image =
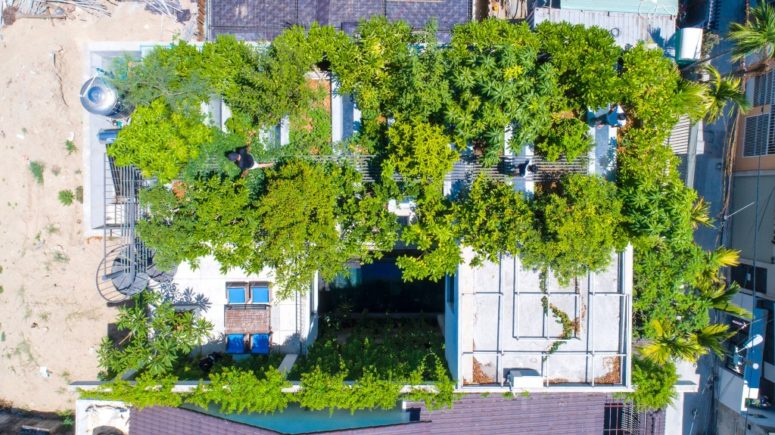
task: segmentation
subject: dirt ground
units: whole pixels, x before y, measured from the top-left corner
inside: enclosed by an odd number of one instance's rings
[[[75,396],[65,388],[71,381],[97,379],[96,348],[116,313],[114,309],[108,308],[96,290],[95,274],[102,255],[102,241],[98,238],[85,239],[82,229],[83,208],[77,201],[67,207],[58,200],[58,192],[67,189],[73,190],[84,184],[82,148],[87,139],[82,138],[84,114],[77,97],[84,78],[84,50],[86,42],[118,40],[169,41],[184,28],[172,18],[149,14],[139,3],[124,3],[110,7],[113,16],[99,18],[77,11],[75,19],[53,22],[23,18],[0,30],[0,401],[12,402],[13,407],[43,411],[73,409]],[[29,168],[29,161],[39,161],[45,165],[42,185],[36,182]],[[70,154],[66,148],[68,138],[79,148]],[[61,89],[54,63],[54,56],[59,67]]]

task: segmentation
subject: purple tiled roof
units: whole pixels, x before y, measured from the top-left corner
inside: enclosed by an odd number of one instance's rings
[[[437,19],[440,40],[448,40],[450,31],[454,25],[466,22],[471,19],[471,0],[306,0],[288,1],[266,0],[211,0],[208,12],[209,26],[209,35],[211,39],[220,34],[232,34],[241,39],[250,40],[273,40],[283,29],[295,24],[307,27],[314,21],[341,29],[350,28],[359,21],[374,16],[385,16],[392,20],[404,20],[417,29],[423,27],[432,19]]]
[[[603,432],[605,405],[612,400],[609,395],[603,394],[567,393],[545,393],[507,399],[499,396],[483,397],[476,395],[467,395],[455,404],[452,410],[427,411],[422,403],[410,404],[410,407],[420,408],[420,422],[386,427],[338,431],[337,434],[379,434],[392,435],[415,434],[557,434],[599,434]],[[215,435],[236,434],[240,435],[255,434],[273,434],[274,432],[240,424],[184,409],[156,407],[130,411],[130,435],[146,435],[162,433],[170,435],[208,434]],[[664,434],[664,412],[648,414],[648,421],[644,422],[651,434]]]

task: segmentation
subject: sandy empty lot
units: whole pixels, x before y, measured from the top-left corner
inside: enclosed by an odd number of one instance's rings
[[[95,379],[97,373],[96,348],[116,313],[105,305],[95,288],[95,273],[102,254],[102,239],[85,239],[82,230],[83,206],[77,202],[67,207],[58,201],[58,191],[66,189],[73,190],[84,184],[81,149],[86,139],[82,137],[84,115],[77,96],[83,79],[84,45],[91,41],[132,40],[170,40],[183,29],[172,19],[148,13],[138,3],[124,3],[111,8],[112,16],[98,18],[77,11],[75,19],[52,22],[42,20],[22,19],[0,30],[0,248],[0,393],[0,399],[11,402],[15,407],[46,411],[72,409],[75,396],[66,390],[66,385],[73,380]],[[28,165],[31,160],[45,164],[44,181],[40,185],[34,180]],[[79,149],[68,154],[65,143],[70,137]],[[59,66],[61,88],[54,65],[54,55]]]

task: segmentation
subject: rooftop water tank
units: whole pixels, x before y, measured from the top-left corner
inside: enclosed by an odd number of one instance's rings
[[[678,40],[676,58],[677,63],[688,63],[697,61],[701,59],[702,50],[703,30],[702,28],[683,28],[678,30]]]
[[[122,105],[116,89],[100,77],[96,76],[86,81],[81,89],[80,96],[80,100],[84,108],[92,114],[117,118],[125,116],[123,104]]]

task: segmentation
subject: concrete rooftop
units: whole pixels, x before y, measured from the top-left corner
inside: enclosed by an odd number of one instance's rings
[[[543,386],[559,384],[626,388],[629,384],[631,285],[632,252],[629,247],[623,254],[613,254],[610,266],[602,272],[588,274],[563,287],[550,273],[547,279],[546,293],[541,293],[539,271],[523,268],[518,258],[504,256],[499,263],[489,262],[478,268],[461,265],[457,276],[459,349],[462,383],[500,383],[505,381],[505,371],[509,369],[531,369],[541,376]],[[562,329],[551,309],[545,312],[541,301],[545,295],[549,304],[564,312],[576,325],[572,337],[566,340],[562,338]],[[556,352],[549,354],[548,350],[556,340],[564,342]]]

